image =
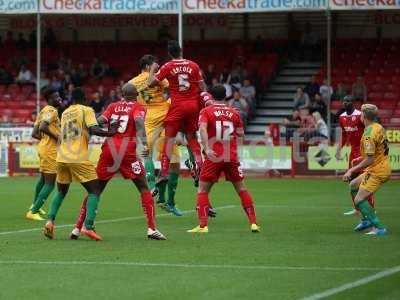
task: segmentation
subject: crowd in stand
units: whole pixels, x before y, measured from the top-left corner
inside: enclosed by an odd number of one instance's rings
[[[316,137],[327,140],[329,137],[329,132],[326,123],[328,116],[328,107],[329,101],[334,100],[342,101],[346,95],[351,95],[354,100],[366,102],[367,98],[367,89],[362,77],[360,75],[349,90],[344,84],[339,83],[335,89],[328,85],[326,78],[321,85],[318,83],[314,75],[309,83],[304,88],[298,87],[293,99],[294,103],[294,110],[292,114],[289,118],[284,119],[284,124],[288,129],[290,137],[296,131],[307,140],[313,137]],[[334,123],[340,113],[331,116]]]

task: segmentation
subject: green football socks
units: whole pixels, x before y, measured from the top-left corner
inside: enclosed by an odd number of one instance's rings
[[[372,223],[376,228],[380,229],[384,228],[383,224],[380,221],[376,214],[374,209],[371,207],[366,199],[362,200],[357,204],[357,206],[364,217]]]
[[[168,205],[173,206],[175,206],[175,195],[178,183],[179,175],[180,174],[175,172],[171,172],[169,173],[168,182]]]
[[[31,210],[34,214],[38,212],[42,207],[44,204],[44,203],[53,190],[54,189],[54,185],[46,184],[45,183],[41,190],[37,197],[37,198]]]
[[[85,221],[85,225],[86,229],[91,230],[94,228],[94,221],[96,217],[98,205],[100,199],[98,195],[94,194],[88,194],[87,211],[87,213]]]
[[[150,190],[154,190],[155,188],[156,183],[155,180],[155,168],[154,163],[151,157],[145,159],[145,163],[146,177]]]
[[[34,205],[38,197],[38,196],[42,189],[44,185],[44,180],[43,176],[40,176],[39,179],[36,184],[35,189],[35,193],[34,198],[32,204]]]
[[[55,196],[53,198],[52,202],[50,206],[50,210],[48,214],[49,219],[53,221],[55,220],[56,216],[61,205],[65,197],[65,194],[58,192],[57,192]]]

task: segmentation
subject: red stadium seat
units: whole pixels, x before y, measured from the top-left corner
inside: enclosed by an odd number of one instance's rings
[[[400,119],[400,110],[398,107],[393,113],[393,117],[399,117]],[[400,105],[400,102],[399,103]]]
[[[396,101],[399,100],[399,95],[395,93],[389,92],[388,92],[384,94],[384,100],[392,100]]]
[[[390,121],[390,125],[399,126],[400,126],[400,118],[396,117],[397,118],[391,118]]]
[[[388,109],[380,109],[379,112],[379,116],[382,118],[388,118],[392,116],[393,112],[392,110]]]
[[[382,100],[383,98],[383,93],[373,92],[368,94],[368,100],[372,102],[378,102]]]

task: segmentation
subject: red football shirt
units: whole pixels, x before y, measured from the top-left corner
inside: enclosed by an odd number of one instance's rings
[[[200,88],[199,87],[199,82],[203,80],[200,68],[195,62],[189,60],[183,59],[174,59],[164,64],[155,75],[155,78],[160,81],[167,79],[169,83],[169,90],[172,102],[172,106],[181,102],[192,101],[199,101]]]
[[[234,162],[238,162],[237,147],[237,133],[238,129],[243,129],[243,124],[239,114],[235,109],[223,104],[216,103],[203,109],[200,113],[199,120],[199,124],[203,123],[207,123],[208,140],[209,144],[212,148],[218,158],[224,161]]]
[[[342,130],[341,146],[347,145],[351,145],[352,152],[360,152],[360,143],[364,130],[364,125],[361,119],[361,112],[355,109],[351,115],[348,115],[347,112],[342,113],[339,118],[339,123]]]
[[[127,151],[133,151],[133,153],[136,153],[136,127],[135,120],[139,118],[144,118],[146,113],[145,109],[140,103],[134,102],[118,101],[109,105],[102,115],[109,123],[114,122],[119,122],[119,126],[118,131],[112,138],[107,140],[104,144],[109,146],[113,145],[111,143],[113,142],[116,148],[119,149],[121,145],[127,145]]]

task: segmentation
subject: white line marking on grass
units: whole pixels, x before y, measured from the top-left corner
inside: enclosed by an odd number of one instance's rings
[[[337,272],[350,271],[361,271],[382,270],[382,268],[345,267],[315,267],[293,266],[280,266],[252,265],[216,265],[198,264],[176,263],[162,263],[140,262],[124,262],[102,261],[30,261],[16,260],[14,261],[0,261],[0,264],[6,265],[7,264],[24,264],[47,265],[74,265],[115,266],[142,267],[164,267],[187,268],[217,269],[260,270],[280,270],[285,271],[289,270],[302,271],[333,271]]]
[[[347,206],[304,206],[288,205],[282,204],[284,205],[276,205],[272,204],[270,205],[266,204],[262,204],[258,205],[256,203],[255,207],[258,208],[283,208],[302,209],[342,209],[344,210],[349,207]],[[379,210],[386,209],[394,210],[395,209],[399,209],[399,207],[387,206],[383,206],[379,208]]]
[[[380,272],[360,279],[356,281],[345,284],[342,285],[335,288],[329,289],[320,293],[318,293],[302,299],[303,300],[317,300],[326,298],[335,295],[344,291],[352,289],[369,283],[392,275],[396,273],[400,272],[400,265],[398,266],[384,270]]]
[[[137,216],[133,217],[129,217],[114,219],[112,219],[96,221],[96,224],[105,224],[121,222],[133,220],[142,219],[145,217],[143,216]],[[35,231],[39,231],[43,229],[43,227],[39,227],[35,228],[32,228],[19,230],[11,231],[0,232],[0,236],[3,235],[7,235],[14,234],[31,232]],[[230,205],[226,206],[216,207],[217,211],[223,209],[228,209],[233,208],[238,206],[235,205]],[[56,225],[57,229],[70,227],[76,225],[74,224],[65,224],[61,225]],[[161,213],[163,214],[157,214],[155,218],[159,217],[170,216],[173,214],[169,213]],[[196,211],[197,210],[185,210],[187,211],[182,211],[182,213],[192,213]]]

